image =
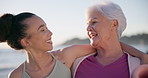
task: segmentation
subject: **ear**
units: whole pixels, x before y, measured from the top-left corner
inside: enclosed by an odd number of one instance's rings
[[[113,26],[118,27],[118,20],[114,19],[113,22]]]
[[[29,44],[26,38],[22,38],[24,39],[20,39],[22,40],[20,41],[22,46],[24,47],[24,48],[28,46]]]
[[[111,25],[112,28],[110,29],[114,29],[117,30],[118,26],[118,20],[114,19],[113,21],[112,19],[112,27]]]

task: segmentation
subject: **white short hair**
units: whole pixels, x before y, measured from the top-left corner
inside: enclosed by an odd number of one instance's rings
[[[91,8],[97,8],[98,12],[100,12],[106,17],[111,20],[115,20],[114,19],[118,20],[118,28],[117,33],[118,31],[118,37],[121,38],[121,36],[126,27],[127,23],[126,24],[126,19],[124,13],[123,14],[122,10],[119,5],[116,4],[112,2],[102,2],[98,4],[96,4],[94,5],[88,8],[88,9]]]

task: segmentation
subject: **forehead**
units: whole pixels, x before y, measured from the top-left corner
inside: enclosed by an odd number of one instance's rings
[[[96,7],[91,7],[90,9],[89,7],[86,13],[86,20],[89,21],[93,19],[102,19],[104,17],[101,12],[98,11]]]
[[[47,24],[43,21],[44,20],[39,17],[35,15],[31,16],[33,17],[28,18],[23,21],[23,25],[24,24],[29,28],[25,31],[29,34],[30,33],[31,34],[32,32],[32,34],[36,32],[37,32],[38,28],[42,25],[46,25]]]
[[[28,26],[32,26],[37,25],[44,23],[45,23],[41,18],[35,15],[33,15],[33,16],[24,20],[23,23],[24,24]]]

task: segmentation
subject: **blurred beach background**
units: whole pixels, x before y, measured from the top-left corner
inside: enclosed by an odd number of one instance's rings
[[[0,0],[0,15],[4,15],[2,14],[7,13],[17,14],[23,12],[30,12],[34,13],[42,18],[47,24],[47,26],[53,33],[52,39],[54,48],[53,50],[55,50],[59,48],[61,48],[74,44],[89,44],[89,41],[87,37],[86,30],[87,25],[86,24],[84,14],[87,7],[95,3],[100,0],[37,0]],[[111,0],[114,2],[120,5],[127,19],[127,27],[123,34],[122,41],[144,52],[148,52],[148,8],[147,10],[148,4],[148,0]],[[21,50],[22,51],[17,51],[13,49],[12,49],[5,43],[0,43],[0,78],[7,78],[9,72],[11,71],[25,61],[27,57],[25,51]]]

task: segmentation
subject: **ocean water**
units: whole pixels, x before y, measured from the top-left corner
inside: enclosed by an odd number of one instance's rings
[[[26,57],[26,53],[22,51],[16,51],[12,49],[0,49],[0,78],[7,78],[9,73],[10,72],[14,69],[24,61],[25,61]]]
[[[0,78],[7,78],[9,73],[10,72],[14,69],[16,68],[22,63],[26,60],[27,56],[26,57],[26,52],[24,51],[17,51],[10,48],[6,49],[4,49],[0,48]],[[144,52],[148,51],[148,46],[142,45],[131,45],[138,49]],[[61,47],[56,47],[54,50],[65,47],[66,46],[59,46]]]

